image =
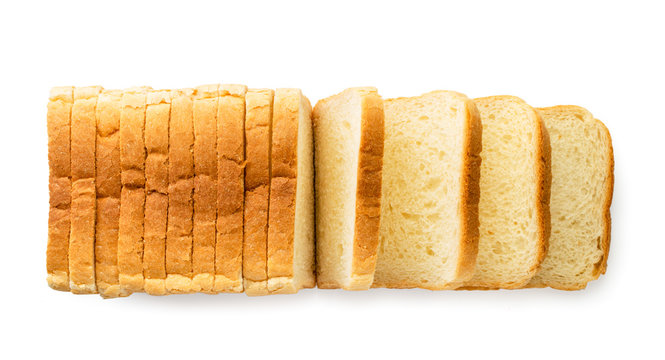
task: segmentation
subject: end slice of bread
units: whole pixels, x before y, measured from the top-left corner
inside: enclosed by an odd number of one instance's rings
[[[246,145],[245,150],[246,157],[245,178],[244,229],[243,252],[243,265],[244,291],[248,296],[268,295],[267,252],[268,220],[270,185],[270,160],[274,91],[269,89],[249,89],[245,95],[246,107],[245,132]]]
[[[575,106],[556,106],[537,109],[541,115],[550,136],[552,152],[552,188],[550,205],[552,218],[552,231],[548,252],[539,271],[529,283],[527,287],[549,287],[565,290],[576,290],[585,288],[588,282],[597,279],[600,275],[605,273],[610,242],[610,208],[613,190],[613,168],[614,164],[612,142],[608,129],[586,109]]]
[[[69,291],[69,274],[68,253],[70,233],[71,188],[70,137],[71,123],[70,119],[72,106],[74,101],[73,92],[73,87],[56,87],[51,89],[47,111],[48,152],[49,172],[49,203],[47,257],[47,282],[52,289],[63,291]]]
[[[473,102],[462,94],[448,91],[435,91],[418,97],[392,99],[384,101],[385,117],[385,138],[381,208],[380,242],[373,287],[444,289],[457,287],[471,278],[475,264],[478,242],[478,212],[481,135],[481,126],[478,112]]]
[[[465,284],[465,288],[519,288],[528,282],[536,272],[546,253],[550,227],[549,212],[549,193],[551,173],[549,164],[550,148],[545,129],[537,112],[522,100],[512,96],[494,96],[473,100],[480,112],[483,131],[482,140],[479,213],[480,227],[479,248],[475,273],[472,279]]]
[[[302,288],[315,287],[314,208],[313,138],[311,119],[311,106],[308,100],[299,89],[277,89],[274,98],[271,164],[270,205],[269,209],[267,267],[268,271],[268,290],[272,293],[294,293]]]
[[[349,290],[367,290],[373,282],[379,236],[381,189],[381,172],[383,163],[384,121],[383,100],[374,87],[348,89],[341,93],[318,102],[313,111],[315,157],[317,284],[318,288],[341,288]]]

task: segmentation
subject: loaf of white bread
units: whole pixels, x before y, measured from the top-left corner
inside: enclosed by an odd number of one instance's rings
[[[517,97],[497,96],[475,99],[450,91],[437,91],[414,97],[384,100],[374,87],[351,88],[318,102],[314,108],[299,89],[249,89],[242,85],[205,85],[190,89],[165,90],[137,87],[124,90],[106,90],[99,87],[58,87],[51,90],[47,114],[50,201],[47,252],[47,282],[53,289],[82,294],[97,293],[107,299],[139,292],[155,295],[201,292],[207,293],[244,292],[248,295],[289,294],[305,288],[364,290],[372,287],[442,289],[509,289],[541,287],[569,290],[581,289],[606,271],[610,238],[610,209],[613,185],[613,151],[609,131],[585,109],[571,105],[534,109]]]

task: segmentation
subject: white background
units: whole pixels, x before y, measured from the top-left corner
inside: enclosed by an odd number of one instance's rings
[[[298,358],[503,358],[664,358],[665,317],[662,264],[665,249],[663,172],[665,8],[658,1],[589,2],[560,0],[544,6],[529,1],[429,3],[413,1],[369,3],[335,1],[326,4],[282,2],[249,3],[145,2],[3,2],[0,6],[0,193],[2,305],[0,357],[7,359],[40,356],[51,358],[185,358],[189,359]],[[253,87],[300,87],[313,102],[352,86],[375,85],[384,97],[410,96],[437,89],[457,90],[473,97],[501,94],[518,95],[535,107],[577,103],[591,110],[611,130],[616,161],[611,250],[607,274],[583,291],[567,292],[542,289],[511,291],[475,291],[375,290],[360,292],[305,290],[296,295],[253,298],[241,295],[151,297],[140,294],[116,301],[53,291],[45,283],[45,255],[48,212],[46,110],[49,88],[60,85],[102,85],[108,89],[147,84],[155,88],[187,87],[216,82],[243,83]]]

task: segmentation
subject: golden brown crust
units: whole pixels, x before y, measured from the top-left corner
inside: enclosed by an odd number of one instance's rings
[[[608,165],[608,178],[606,190],[606,201],[604,205],[604,211],[605,225],[601,243],[601,248],[603,251],[603,259],[600,263],[599,267],[599,271],[596,278],[601,274],[605,274],[607,266],[607,262],[608,258],[611,239],[611,218],[610,209],[613,197],[614,179],[614,155],[612,142],[610,133],[606,126],[599,120],[595,119],[597,123],[607,135],[608,141],[608,156],[609,160]]]
[[[87,294],[96,292],[95,273],[95,256],[94,252],[96,199],[95,180],[96,108],[97,98],[102,89],[101,87],[74,88],[74,103],[72,107],[71,124],[71,163],[72,181],[71,204],[71,228],[69,246],[69,272],[70,288],[72,293]]]
[[[540,184],[539,201],[538,203],[539,207],[541,238],[543,239],[535,261],[530,271],[532,277],[537,273],[542,263],[546,256],[549,246],[549,240],[551,232],[551,224],[550,201],[552,176],[551,167],[551,149],[549,133],[546,128],[543,120],[538,112],[534,110],[537,119],[542,137],[542,144],[540,158],[539,183]],[[521,286],[526,285],[530,279]]]
[[[248,89],[242,85],[222,85],[220,89],[217,113],[217,188],[217,235],[215,247],[215,282],[213,288],[213,292],[243,292],[242,266],[243,262],[243,220],[245,181],[245,95]]]
[[[103,298],[109,298],[129,295],[121,290],[119,284],[117,258],[118,231],[120,214],[120,199],[121,195],[119,129],[120,116],[122,108],[122,92],[117,90],[104,90],[98,97],[96,114],[97,122],[96,155],[96,187],[97,209],[96,213],[95,264],[97,290]]]
[[[456,278],[460,283],[470,279],[473,275],[478,251],[479,231],[479,212],[478,208],[480,196],[480,173],[482,142],[482,128],[479,112],[472,100],[466,98],[465,105],[467,113],[467,126],[464,143],[465,151],[465,163],[462,168],[464,172],[461,176],[462,180],[461,187],[462,191],[460,205],[462,224],[462,241],[460,246]],[[459,284],[453,283],[448,287],[455,287]]]
[[[165,282],[166,277],[165,258],[167,224],[168,210],[168,168],[169,126],[171,94],[169,90],[158,90],[148,92],[147,99],[144,137],[146,152],[145,168],[146,184],[146,200],[145,204],[143,268],[145,292],[151,295],[163,295],[167,294]]]
[[[362,91],[361,127],[360,148],[358,162],[358,178],[357,182],[353,253],[352,272],[352,289],[354,283],[366,283],[365,288],[371,285],[375,269],[379,239],[381,203],[382,173],[384,140],[384,119],[383,98],[375,91]]]
[[[218,95],[219,85],[198,86],[194,92],[193,113],[194,141],[193,149],[195,177],[193,198],[194,208],[193,220],[192,281],[192,291],[209,293],[213,291],[215,268],[216,219],[217,181],[217,159],[216,148],[217,136],[216,132],[217,124]]]
[[[192,291],[192,261],[193,203],[192,196],[194,188],[194,162],[191,149],[194,142],[192,89],[173,90],[169,129],[169,171],[168,210],[166,252],[166,288],[169,293],[187,293]]]
[[[270,200],[268,234],[268,278],[275,278],[284,277],[293,278],[294,242],[297,174],[298,124],[298,117],[300,106],[300,91],[296,89],[277,89],[275,93],[272,132],[271,171]]]
[[[268,278],[267,257],[269,197],[271,181],[270,173],[272,124],[274,91],[266,89],[249,89],[246,94],[246,109],[245,130],[246,148],[245,185],[243,260],[242,267],[245,291],[249,295],[256,295],[267,294],[267,282]]]
[[[117,252],[118,260],[119,281],[122,291],[133,292],[143,291],[143,258],[145,190],[145,156],[144,135],[146,98],[147,88],[132,88],[124,91],[122,97],[122,108],[119,131],[121,178],[122,185],[120,207],[120,216],[118,234],[118,248]]]
[[[47,258],[47,282],[52,289],[63,291],[69,291],[69,270],[68,255],[70,228],[71,189],[70,136],[71,125],[70,120],[71,110],[73,103],[73,87],[56,87],[51,90],[49,99],[47,117],[49,176],[49,208]]]

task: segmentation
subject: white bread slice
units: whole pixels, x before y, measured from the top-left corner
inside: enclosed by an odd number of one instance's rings
[[[102,89],[100,86],[74,88],[74,100],[71,117],[71,165],[72,179],[71,202],[71,228],[69,244],[69,271],[70,289],[72,293],[83,294],[96,293],[95,272],[95,257],[94,253],[95,241],[95,224],[96,202],[95,177],[96,112],[97,98]]]
[[[146,188],[146,194],[144,218],[144,245],[143,260],[144,288],[145,292],[151,295],[167,295],[165,281],[166,277],[165,258],[168,205],[168,160],[169,138],[169,126],[171,94],[170,90],[154,90],[148,92],[146,102],[145,128],[144,137],[146,152],[145,166]]]
[[[255,296],[268,294],[267,253],[268,222],[268,214],[270,187],[270,164],[273,102],[274,94],[273,90],[265,89],[251,89],[246,92],[245,147],[246,160],[245,175],[244,231],[243,252],[243,266],[244,290],[247,295]]]
[[[319,101],[313,111],[314,143],[315,151],[316,240],[317,287],[322,288],[343,288],[349,290],[367,290],[373,282],[379,238],[381,189],[381,172],[383,161],[384,121],[383,100],[374,87],[348,89],[341,93]]]
[[[275,93],[272,131],[270,201],[268,223],[267,263],[268,275],[268,290],[272,293],[278,294],[295,293],[300,289],[315,287],[314,206],[313,139],[311,117],[311,106],[308,100],[299,89],[277,89]]]
[[[464,95],[448,91],[435,91],[418,97],[391,99],[384,101],[385,121],[385,136],[381,209],[380,243],[373,287],[442,289],[455,288],[471,278],[474,269],[478,242],[478,209],[481,136],[481,127],[479,115],[473,102]]]
[[[120,214],[121,180],[119,134],[119,125],[122,108],[122,91],[116,90],[105,90],[99,94],[96,111],[97,125],[96,150],[96,197],[97,205],[96,209],[95,262],[96,283],[99,294],[105,298],[111,298],[130,295],[122,290],[119,285],[117,258],[118,231]]]
[[[63,291],[69,291],[69,272],[68,255],[70,228],[71,191],[70,134],[71,125],[70,118],[73,101],[73,87],[56,87],[51,89],[47,111],[48,153],[49,169],[49,207],[47,255],[47,283],[53,289]]]
[[[217,159],[218,163],[217,198],[217,237],[215,247],[215,275],[214,292],[243,292],[242,266],[243,258],[243,222],[245,170],[245,95],[248,89],[243,85],[221,85],[219,95],[217,114]]]
[[[613,190],[613,170],[614,164],[612,142],[608,129],[586,109],[575,106],[557,106],[538,109],[549,132],[552,151],[552,187],[550,205],[552,220],[552,231],[548,252],[539,271],[527,286],[532,287],[549,287],[565,290],[576,290],[585,288],[587,283],[605,273],[610,243],[610,231],[611,223],[610,212]]]
[[[195,177],[193,198],[194,210],[193,216],[192,291],[199,292],[212,293],[215,273],[215,263],[217,179],[217,162],[216,145],[217,137],[216,133],[217,121],[218,95],[219,85],[204,85],[196,88],[194,93],[193,112],[194,142],[193,148]]]
[[[482,140],[479,213],[480,233],[476,266],[473,278],[465,284],[465,288],[505,288],[512,289],[522,287],[533,277],[546,253],[550,227],[549,212],[549,194],[551,173],[549,164],[550,148],[542,121],[535,110],[521,99],[511,96],[493,96],[473,100],[481,114]]]
[[[192,293],[192,276],[193,216],[194,163],[192,149],[194,142],[193,117],[193,89],[172,90],[171,109],[169,127],[169,169],[168,209],[166,252],[166,288],[169,293]]]
[[[118,259],[119,281],[122,291],[133,292],[143,291],[143,256],[145,191],[145,159],[144,132],[147,88],[137,87],[124,90],[122,97],[122,108],[119,131],[121,178],[122,185],[120,207],[120,216],[118,234]]]

